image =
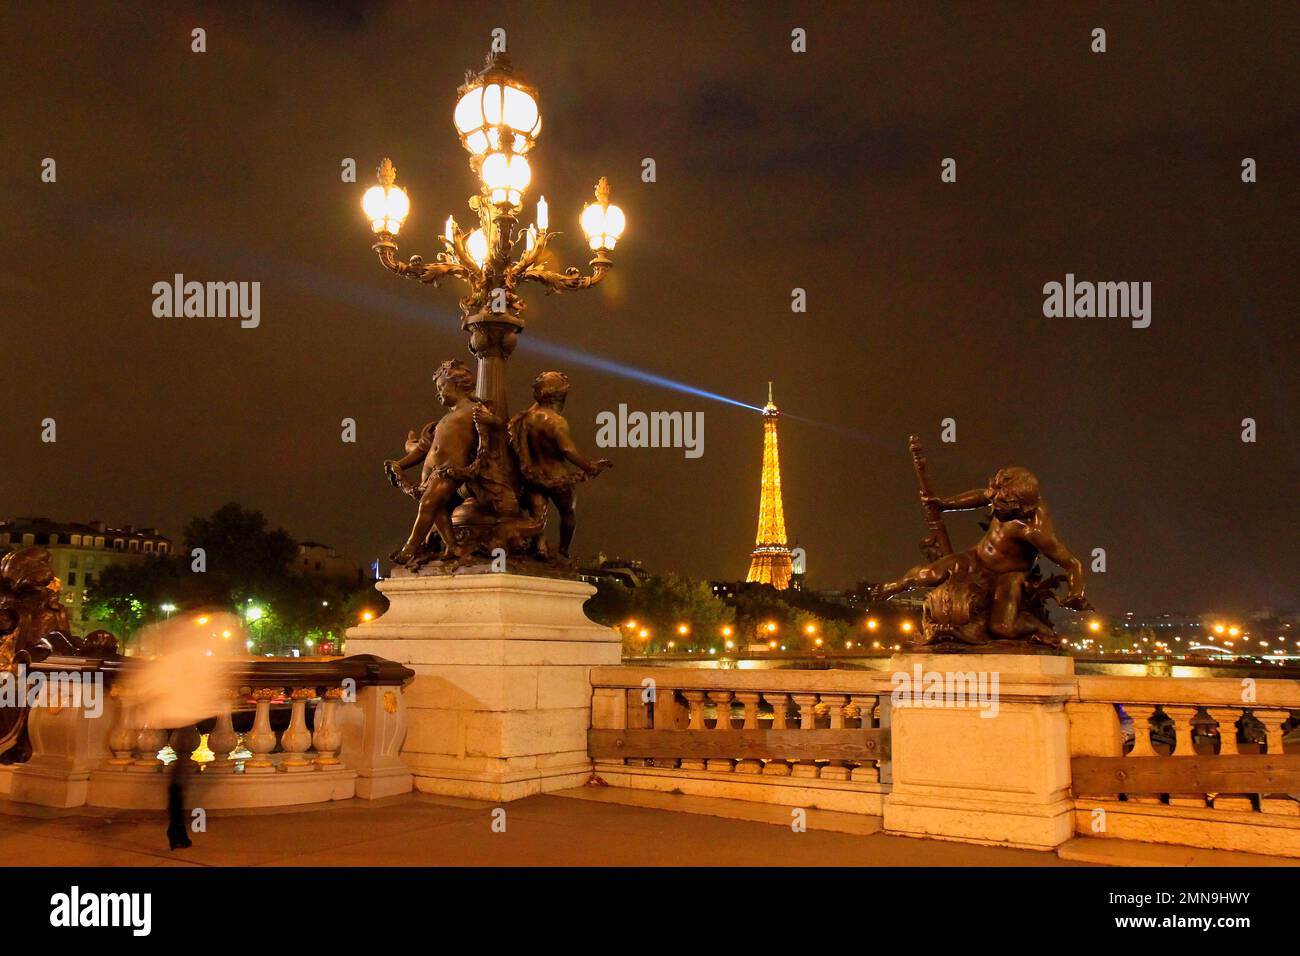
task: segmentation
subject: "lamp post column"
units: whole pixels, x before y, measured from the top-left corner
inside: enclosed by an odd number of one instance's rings
[[[477,380],[476,391],[479,397],[488,403],[494,414],[503,419],[508,416],[506,385],[506,362],[516,346],[519,332],[523,326],[523,321],[508,313],[497,314],[486,309],[466,317],[464,327],[470,333],[469,350],[477,359]]]

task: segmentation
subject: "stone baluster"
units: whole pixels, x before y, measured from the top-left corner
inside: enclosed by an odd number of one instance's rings
[[[624,723],[627,730],[643,730],[652,728],[652,709],[651,698],[657,696],[657,690],[644,685],[640,687],[627,689],[624,698],[625,708]],[[652,759],[644,757],[630,757],[623,759],[626,766],[653,766]]]
[[[1252,713],[1263,725],[1266,732],[1267,754],[1281,756],[1284,752],[1284,740],[1283,725],[1291,717],[1287,710],[1265,710],[1253,709]],[[1285,793],[1262,793],[1260,797],[1260,810],[1265,813],[1292,816],[1300,816],[1300,803]]]
[[[771,705],[773,717],[771,727],[772,731],[782,731],[787,729],[787,711],[789,699],[789,695],[785,693],[763,692],[762,696],[767,703]],[[790,776],[790,762],[782,759],[773,759],[767,761],[763,767],[762,774],[776,776]]]
[[[715,730],[726,731],[731,729],[731,703],[734,692],[727,690],[720,691],[709,691],[708,696],[716,705],[716,715]],[[734,764],[732,758],[709,758],[706,762],[706,769],[718,772],[732,772]]]
[[[337,756],[341,743],[342,735],[337,723],[337,711],[343,691],[341,687],[328,688],[315,711],[315,728],[312,738],[312,744],[316,752],[315,766],[324,771],[340,764]]]
[[[199,768],[197,763],[193,760],[194,753],[202,743],[202,737],[196,725],[192,724],[188,726],[172,730],[169,736],[169,743],[175,758],[188,773],[196,773]]]
[[[821,701],[827,708],[831,730],[844,730],[844,717],[845,707],[848,699],[845,695],[821,694]],[[822,769],[820,775],[822,779],[837,780],[848,780],[850,776],[850,769],[845,761],[841,759],[831,759]]]
[[[1217,721],[1220,741],[1219,757],[1237,756],[1239,752],[1237,723],[1241,712],[1235,708],[1215,708],[1209,708],[1209,713]],[[1247,794],[1221,794],[1214,795],[1213,804],[1215,809],[1245,812],[1254,811],[1253,797]]]
[[[687,701],[689,716],[687,729],[693,731],[702,731],[706,729],[705,720],[705,704],[706,692],[699,690],[690,690],[681,692]],[[704,770],[706,765],[703,759],[691,757],[681,759],[680,768],[684,770]]]
[[[795,694],[791,696],[799,710],[800,730],[810,730],[815,728],[815,708],[817,701],[817,694]],[[792,761],[792,777],[814,778],[818,776],[818,769],[814,761],[806,759],[796,761]]]
[[[271,702],[279,693],[279,688],[256,688],[253,693],[255,704],[255,715],[252,729],[245,737],[245,744],[252,754],[251,758],[245,762],[244,773],[265,773],[274,771],[274,764],[271,758],[277,743],[276,736],[271,727],[269,714]]]
[[[310,687],[302,687],[293,689],[290,696],[291,704],[290,723],[281,736],[281,749],[285,754],[278,769],[285,772],[301,772],[313,769],[313,762],[305,756],[312,745],[312,736],[307,726],[305,712],[306,702],[315,696],[315,689]]]
[[[1157,708],[1152,705],[1125,704],[1125,709],[1133,719],[1134,729],[1134,745],[1128,756],[1132,758],[1150,757],[1157,756],[1151,741],[1151,719]],[[1128,799],[1132,802],[1146,804],[1158,804],[1162,802],[1158,795],[1129,795]]]
[[[660,730],[686,730],[687,722],[686,710],[677,702],[675,689],[660,686],[656,688],[653,712],[653,728]],[[651,766],[667,769],[675,769],[678,765],[678,758],[660,757],[649,760]]]
[[[136,745],[138,738],[138,729],[134,724],[134,705],[115,683],[110,692],[111,696],[118,700],[114,723],[108,738],[108,746],[114,755],[106,761],[106,769],[123,771],[134,762]]]
[[[1173,722],[1175,734],[1174,756],[1192,758],[1196,757],[1193,734],[1194,727],[1193,722],[1199,711],[1199,707],[1178,705],[1165,705],[1163,709]],[[1207,807],[1205,794],[1185,793],[1170,793],[1169,798],[1169,805],[1187,807]]]
[[[214,727],[208,736],[208,745],[214,756],[213,760],[206,769],[206,773],[232,773],[235,769],[235,763],[229,755],[238,746],[239,738],[233,727],[232,712],[235,691],[230,691],[225,694],[220,704]]]
[[[165,728],[142,726],[137,735],[135,759],[127,769],[132,772],[156,773],[165,766],[158,754],[167,743],[168,732]]]
[[[742,703],[744,716],[743,729],[748,730],[758,730],[758,713],[760,697],[759,692],[736,692],[736,698]],[[736,765],[736,772],[754,774],[761,773],[763,765],[761,760],[753,758],[742,758]]]
[[[875,726],[874,714],[878,699],[873,695],[851,695],[851,701],[858,709],[860,717],[860,728],[869,730]],[[879,782],[879,770],[876,760],[863,760],[859,765],[853,768],[850,774],[850,780],[857,782]]]

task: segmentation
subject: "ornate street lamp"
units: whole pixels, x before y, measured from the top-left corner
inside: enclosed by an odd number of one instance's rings
[[[361,202],[377,239],[372,247],[385,267],[397,274],[436,286],[440,280],[451,275],[465,283],[469,292],[460,299],[463,330],[469,332],[469,349],[478,361],[476,393],[502,418],[507,415],[505,365],[525,324],[522,315],[526,305],[515,291],[520,282],[539,282],[550,292],[587,288],[601,281],[613,265],[609,255],[626,226],[623,211],[609,201],[609,184],[603,177],[595,189],[595,202],[586,205],[579,220],[593,253],[590,275],[583,276],[576,267],[557,273],[544,267],[550,232],[545,197],[539,198],[535,223],[525,229],[519,224],[523,195],[532,181],[527,155],[534,147],[542,126],[537,91],[515,73],[506,53],[493,53],[480,73],[468,73],[453,112],[453,123],[481,185],[468,203],[479,223],[467,233],[449,215],[441,238],[444,248],[431,263],[416,255],[405,261],[398,259],[395,239],[411,208],[405,191],[396,185],[396,168],[386,158],[378,169],[379,184],[367,191]]]

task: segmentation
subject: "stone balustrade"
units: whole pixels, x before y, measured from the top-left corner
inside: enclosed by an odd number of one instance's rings
[[[1300,711],[1300,680],[1096,676],[1077,678],[1077,695],[1067,706],[1070,723],[1071,774],[1078,834],[1300,857],[1300,752],[1288,754],[1284,737],[1299,723],[1292,714]]]
[[[133,665],[130,660],[92,660],[52,657],[31,669],[64,680],[96,681],[103,692],[92,708],[87,701],[70,698],[56,706],[36,706],[28,712],[33,755],[0,775],[0,791],[16,801],[63,807],[86,805],[121,808],[156,808],[165,805],[164,767],[176,753],[195,752],[205,730],[209,759],[192,763],[191,802],[207,809],[277,806],[387,796],[412,790],[412,775],[399,756],[405,730],[404,687],[414,675],[410,669],[377,657],[356,656],[334,661],[250,660],[234,664],[232,686],[216,717],[187,728],[166,728],[143,725],[136,717],[136,707],[117,678]]]
[[[610,785],[829,809],[862,814],[879,814],[890,779],[889,742],[890,705],[888,676],[875,672],[848,671],[718,670],[648,667],[596,667],[591,670],[592,722],[588,745],[597,776]]]

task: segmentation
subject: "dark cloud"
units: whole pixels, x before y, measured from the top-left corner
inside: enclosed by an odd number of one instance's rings
[[[915,558],[921,524],[904,443],[910,431],[930,436],[934,477],[945,491],[969,487],[1010,461],[1037,469],[1066,540],[1081,552],[1105,546],[1110,570],[1095,581],[1095,601],[1107,611],[1294,605],[1297,580],[1295,258],[1300,90],[1293,80],[1300,14],[1288,6],[1226,5],[1183,16],[1175,4],[1027,8],[1022,5],[432,5],[301,3],[273,5],[37,6],[8,9],[2,46],[6,262],[0,277],[7,412],[0,420],[0,512],[159,525],[177,534],[188,516],[236,498],[294,531],[368,560],[402,541],[409,504],[383,482],[379,463],[437,409],[428,375],[443,358],[465,356],[452,289],[428,289],[387,275],[373,260],[356,186],[339,182],[340,159],[355,157],[363,177],[390,154],[414,203],[401,251],[428,255],[449,211],[466,221],[472,179],[449,122],[456,86],[482,59],[492,27],[507,28],[515,62],[541,89],[544,125],[530,196],[547,195],[562,265],[585,261],[576,217],[598,175],[608,175],[630,221],[612,280],[594,293],[530,298],[529,327],[512,362],[512,402],[518,405],[555,344],[759,404],[770,378],[788,415],[781,432],[788,527],[808,551],[811,583],[829,587],[897,572]],[[756,519],[761,432],[757,415],[572,362],[571,420],[589,448],[597,412],[618,407],[706,411],[704,458],[659,450],[614,450],[617,469],[582,490],[578,547],[643,557],[651,566],[727,578],[744,573]],[[1139,332],[1122,321],[1043,319],[1041,287],[1067,274],[1154,283],[1153,326]],[[263,325],[152,317],[150,286],[179,272],[188,278],[262,281]],[[1088,53],[1088,31],[1105,25],[1110,53]],[[939,446],[938,422],[957,418],[959,443]],[[791,27],[808,29],[809,53],[789,53]],[[958,158],[958,184],[938,182],[942,157]],[[341,418],[359,421],[358,445],[338,441]],[[58,159],[58,185],[38,182],[43,157]],[[39,421],[58,419],[59,443],[40,444]],[[1241,184],[1239,162],[1256,157],[1261,181]],[[1237,439],[1245,416],[1259,419],[1258,444]],[[790,289],[807,289],[809,313],[790,313]],[[193,27],[208,30],[208,53],[188,51]],[[643,158],[656,159],[658,183],[639,182]]]

